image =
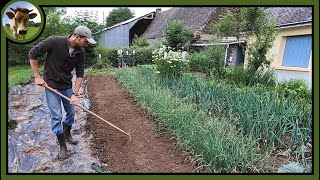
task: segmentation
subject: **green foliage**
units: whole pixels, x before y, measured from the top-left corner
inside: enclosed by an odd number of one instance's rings
[[[112,65],[110,61],[106,59],[98,59],[97,61],[93,66],[93,68],[98,69],[107,69],[112,68]]]
[[[233,15],[231,11],[229,9],[227,13],[223,18],[222,18],[220,22],[214,25],[213,26],[213,30],[218,36],[223,37],[228,37],[239,36],[237,35],[239,32],[239,25],[236,19]]]
[[[209,61],[211,62],[212,66],[212,72],[211,70],[212,75],[214,75],[219,78],[223,76],[224,70],[224,63],[225,47],[223,46],[210,46],[207,50],[209,57]]]
[[[250,69],[246,69],[242,66],[237,66],[237,67],[230,69],[232,68],[226,68],[224,71],[224,77],[226,82],[240,86],[253,86],[257,85],[274,86],[276,83],[276,79],[274,70],[270,69],[266,70],[260,70],[254,71]]]
[[[167,27],[165,30],[165,40],[166,40],[165,44],[170,47],[175,48],[176,50],[180,49],[189,41],[193,38],[193,32],[192,28],[187,26],[183,21],[179,20],[173,20],[169,22]]]
[[[241,20],[240,24],[241,26],[241,30],[244,32],[250,33],[251,34],[256,33],[261,34],[260,32],[262,29],[262,24],[265,23],[266,19],[266,13],[265,8],[261,7],[250,7],[246,8],[241,8],[240,14]]]
[[[270,66],[271,60],[266,57],[268,51],[273,45],[274,40],[276,32],[275,28],[276,24],[274,18],[265,11],[265,8],[259,7],[246,7],[240,9],[240,20],[236,21],[232,14],[229,11],[227,14],[218,24],[214,26],[214,30],[218,36],[234,36],[239,37],[240,33],[244,33],[248,39],[250,35],[254,35],[255,39],[253,42],[247,45],[247,55],[246,53],[249,68],[255,71],[261,68],[266,68]]]
[[[254,7],[249,8],[245,8],[241,9],[241,16],[242,20],[241,23],[242,31],[248,33],[248,35],[254,34],[256,39],[252,44],[248,44],[248,64],[250,69],[256,70],[260,68],[260,67],[265,68],[270,66],[271,60],[267,59],[266,55],[268,51],[273,45],[274,40],[276,32],[275,28],[276,24],[275,20],[269,15],[267,13],[264,8]]]
[[[39,27],[33,27],[29,25],[28,30],[29,28],[28,32],[25,37],[25,40],[30,40],[35,37],[35,36],[38,32],[39,31]],[[8,35],[13,38],[13,34],[11,30],[4,27],[5,30]],[[21,40],[23,39],[18,39]]]
[[[111,65],[111,66],[116,67],[118,67],[117,53],[117,49],[113,48],[107,48],[101,45],[98,45],[96,49],[96,54],[101,54],[101,58],[105,61],[109,61]]]
[[[101,58],[97,57],[97,60],[93,66],[94,69],[101,69],[106,68],[104,69],[112,68],[112,64],[110,60],[109,60],[107,55],[108,51],[108,49],[101,45],[98,45],[96,48],[96,53],[101,55]]]
[[[106,27],[110,27],[118,23],[125,21],[134,17],[134,12],[127,7],[117,7],[119,8],[115,8],[110,12],[109,13],[106,19]]]
[[[36,23],[33,21],[29,21],[29,27],[39,27],[40,26],[40,22]]]
[[[204,51],[202,51],[194,53],[189,56],[188,55],[189,62],[190,60],[189,66],[190,64],[190,69],[193,71],[201,72],[205,73],[209,73],[212,67],[212,65],[209,60],[208,53]]]
[[[97,41],[100,39],[101,35],[101,30],[103,29],[103,25],[98,24],[98,14],[97,10],[95,13],[92,11],[84,10],[86,11],[79,10],[81,11],[76,11],[74,16],[73,17],[69,17],[69,19],[65,19],[66,23],[67,21],[69,25],[68,31],[67,29],[68,34],[73,34],[74,30],[77,26],[82,25],[86,26],[91,30],[93,34],[93,38]],[[86,59],[85,66],[88,67],[94,65],[97,58],[96,55],[95,50],[95,46],[97,45],[89,45],[85,50],[86,55],[85,53]]]
[[[138,48],[132,48],[131,51],[134,50],[135,50],[135,55],[133,56],[135,63],[135,65],[137,65],[152,64],[153,63],[152,58],[152,54],[153,56],[152,52],[154,51],[154,48],[148,47],[140,47]]]
[[[294,98],[294,99],[299,98],[301,98],[306,100],[309,102],[311,102],[312,98],[312,94],[310,89],[306,81],[302,79],[290,79],[292,80],[285,81],[281,83],[276,87],[276,91],[279,93],[284,94],[285,97]]]
[[[9,67],[8,70],[8,88],[9,90],[12,86],[27,82],[28,81],[29,81],[34,77],[33,72],[30,66],[28,65],[17,65],[19,66]],[[43,72],[43,66],[40,66],[40,72]]]
[[[131,53],[132,53],[134,49],[135,53],[136,54],[132,56],[132,59],[135,63],[135,65],[151,64],[153,63],[152,58],[152,53],[154,49],[150,47],[132,47],[128,48],[121,48],[124,54],[127,51]],[[102,59],[105,59],[111,62],[111,65],[114,67],[118,67],[118,58],[117,51],[120,49],[112,48],[106,48],[103,46],[97,46],[96,51],[97,54],[101,54]]]
[[[194,71],[204,72],[209,74],[210,72],[217,77],[221,77],[223,75],[224,69],[224,58],[225,48],[222,46],[210,46],[209,48],[204,51],[201,51],[193,54],[188,57],[190,61],[190,69]]]
[[[209,81],[204,82],[194,76],[186,75],[184,73],[178,78],[165,77],[157,78],[154,68],[145,66],[144,67],[128,68],[117,73],[118,79],[138,100],[142,107],[143,107],[159,121],[160,125],[172,134],[177,141],[177,145],[181,146],[197,157],[197,163],[201,166],[205,166],[216,172],[231,172],[235,167],[242,172],[252,172],[253,168],[262,169],[268,160],[268,155],[274,152],[275,149],[286,148],[292,144],[284,139],[297,130],[296,144],[303,144],[312,141],[312,107],[307,104],[303,104],[291,99],[286,99],[269,90],[263,86],[240,88],[236,86],[216,83]],[[301,152],[308,153],[302,147]],[[293,128],[295,123],[298,129]]]
[[[140,37],[140,38],[135,34],[133,39],[132,46],[133,48],[144,47],[149,46],[149,44],[145,38]]]
[[[64,17],[66,14],[66,10],[65,8],[57,7],[45,7],[42,9],[44,9],[46,17],[46,22],[44,30],[42,33],[41,37],[39,38],[39,42],[52,35],[61,35],[61,36],[69,34],[68,33],[68,22],[61,18]]]
[[[166,47],[165,44],[162,48],[156,49],[153,52],[153,60],[156,65],[157,73],[159,73],[161,77],[162,76],[179,76],[188,69],[188,60],[182,58],[182,52],[180,51],[172,51],[170,47]]]
[[[250,168],[263,166],[260,162],[259,155],[256,154],[255,141],[249,136],[243,136],[238,133],[235,127],[227,123],[222,119],[208,117],[206,111],[200,110],[198,106],[188,99],[194,94],[189,94],[182,99],[173,88],[178,85],[177,89],[183,86],[181,83],[182,79],[168,78],[157,78],[152,68],[146,67],[139,67],[137,68],[128,68],[117,73],[117,77],[122,84],[135,96],[142,107],[152,114],[163,128],[173,135],[177,142],[177,146],[186,149],[195,157],[194,162],[201,166],[207,167],[209,171],[216,172],[231,172],[235,167],[239,167],[243,172],[247,172]],[[184,84],[186,89],[198,91],[192,85],[198,83],[193,81],[193,84]]]
[[[28,53],[31,48],[32,48],[32,44],[19,44],[13,43],[10,41],[8,41],[8,64],[9,66],[22,65],[27,65],[29,62]]]
[[[100,33],[103,29],[104,28],[103,25],[97,23],[99,19],[98,15],[98,11],[95,12],[91,10],[91,11],[86,10],[84,11],[80,10],[75,12],[74,16],[70,17],[67,19],[64,20],[70,25],[68,29],[68,34],[73,34],[74,30],[77,26],[82,25],[86,26],[91,30],[93,34],[93,38],[96,40],[99,40],[101,36],[101,33]]]

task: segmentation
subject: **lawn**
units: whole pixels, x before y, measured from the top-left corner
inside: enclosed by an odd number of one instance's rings
[[[33,38],[35,34],[39,31],[39,27],[29,27],[29,30],[26,36],[26,40],[31,39]],[[11,30],[5,27],[4,28],[5,30],[8,35],[12,38],[13,38],[13,34]]]
[[[10,88],[15,85],[20,84],[29,80],[33,78],[34,77],[33,72],[31,66],[27,65],[21,65],[17,66],[9,67],[8,72],[8,88]],[[43,71],[43,67],[44,66],[40,67],[40,71],[42,72]]]

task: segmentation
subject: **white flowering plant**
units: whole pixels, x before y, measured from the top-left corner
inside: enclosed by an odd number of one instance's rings
[[[164,45],[163,47],[154,50],[152,56],[153,60],[156,65],[157,73],[161,75],[162,76],[173,75],[177,76],[181,75],[181,73],[186,71],[188,68],[189,63],[187,59],[186,58],[186,52],[178,51],[174,51],[171,48]]]

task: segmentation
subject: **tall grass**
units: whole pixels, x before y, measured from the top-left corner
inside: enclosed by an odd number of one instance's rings
[[[227,123],[220,117],[214,118],[207,116],[207,112],[202,110],[198,110],[196,104],[183,98],[178,97],[169,87],[165,87],[162,81],[157,78],[151,68],[129,68],[117,73],[117,77],[120,81],[138,100],[142,107],[148,110],[153,116],[157,118],[161,126],[173,134],[177,141],[178,145],[185,148],[197,158],[195,161],[201,166],[209,167],[212,171],[223,172],[231,172],[235,167],[240,168],[244,172],[248,171],[252,168],[261,166],[261,162],[262,156],[257,155],[257,151],[254,139],[249,135],[244,136],[238,133],[235,127]]]

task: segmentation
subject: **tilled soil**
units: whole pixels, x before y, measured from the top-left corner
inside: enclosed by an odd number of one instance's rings
[[[174,141],[171,136],[160,131],[155,120],[145,114],[140,110],[135,99],[127,93],[113,77],[88,77],[88,94],[91,101],[91,110],[114,125],[131,134],[132,140],[129,142],[128,136],[122,133],[96,117],[89,115],[86,126],[87,132],[92,134],[92,152],[97,155],[104,169],[107,169],[115,173],[192,173],[196,167],[192,166],[190,162],[183,151],[174,147]]]

